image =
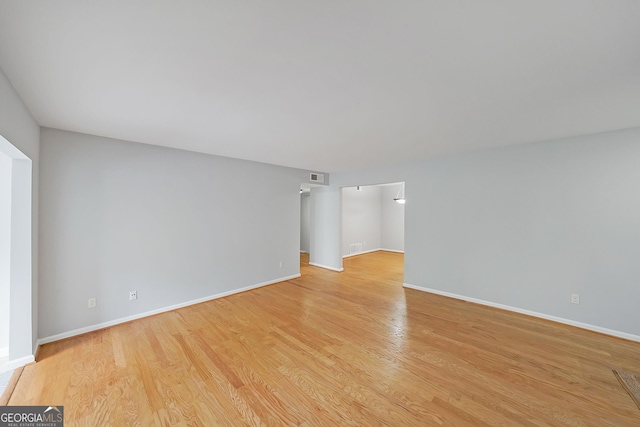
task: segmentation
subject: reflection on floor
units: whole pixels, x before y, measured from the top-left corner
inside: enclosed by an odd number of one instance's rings
[[[120,325],[42,346],[36,364],[26,366],[11,399],[11,405],[65,405],[65,420],[70,425],[414,425],[522,425],[621,426],[640,425],[640,412],[611,372],[612,367],[636,373],[640,372],[640,344],[535,318],[413,290],[403,288],[403,254],[376,252],[344,259],[344,273],[310,266],[301,256],[302,277]]]

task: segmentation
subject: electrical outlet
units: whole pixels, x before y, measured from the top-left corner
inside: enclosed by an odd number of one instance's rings
[[[95,308],[96,306],[96,298],[92,298],[88,299],[88,308]]]
[[[580,298],[578,294],[571,294],[571,303],[575,304],[579,304],[580,302]]]
[[[129,296],[130,300],[136,300],[137,298],[137,291],[133,290],[135,291],[130,291],[130,295]]]
[[[284,262],[282,261],[280,261],[279,266],[279,268],[283,268],[284,266]]]

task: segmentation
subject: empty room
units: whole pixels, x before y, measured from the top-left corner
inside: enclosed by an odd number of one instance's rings
[[[489,1],[324,1],[308,2],[158,1],[0,1],[0,426],[35,419],[66,426],[281,426],[640,426],[640,2],[635,0]]]

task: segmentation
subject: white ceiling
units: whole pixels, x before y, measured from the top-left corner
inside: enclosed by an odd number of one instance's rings
[[[585,134],[640,125],[640,0],[618,0],[350,1],[317,0],[230,1],[121,0],[99,1],[26,1],[0,0],[0,65],[38,122],[45,126],[165,146],[327,172],[332,172],[453,152]]]

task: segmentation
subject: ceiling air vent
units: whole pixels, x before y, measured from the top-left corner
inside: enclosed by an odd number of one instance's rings
[[[324,174],[312,173],[310,173],[310,182],[313,182],[324,183]]]

